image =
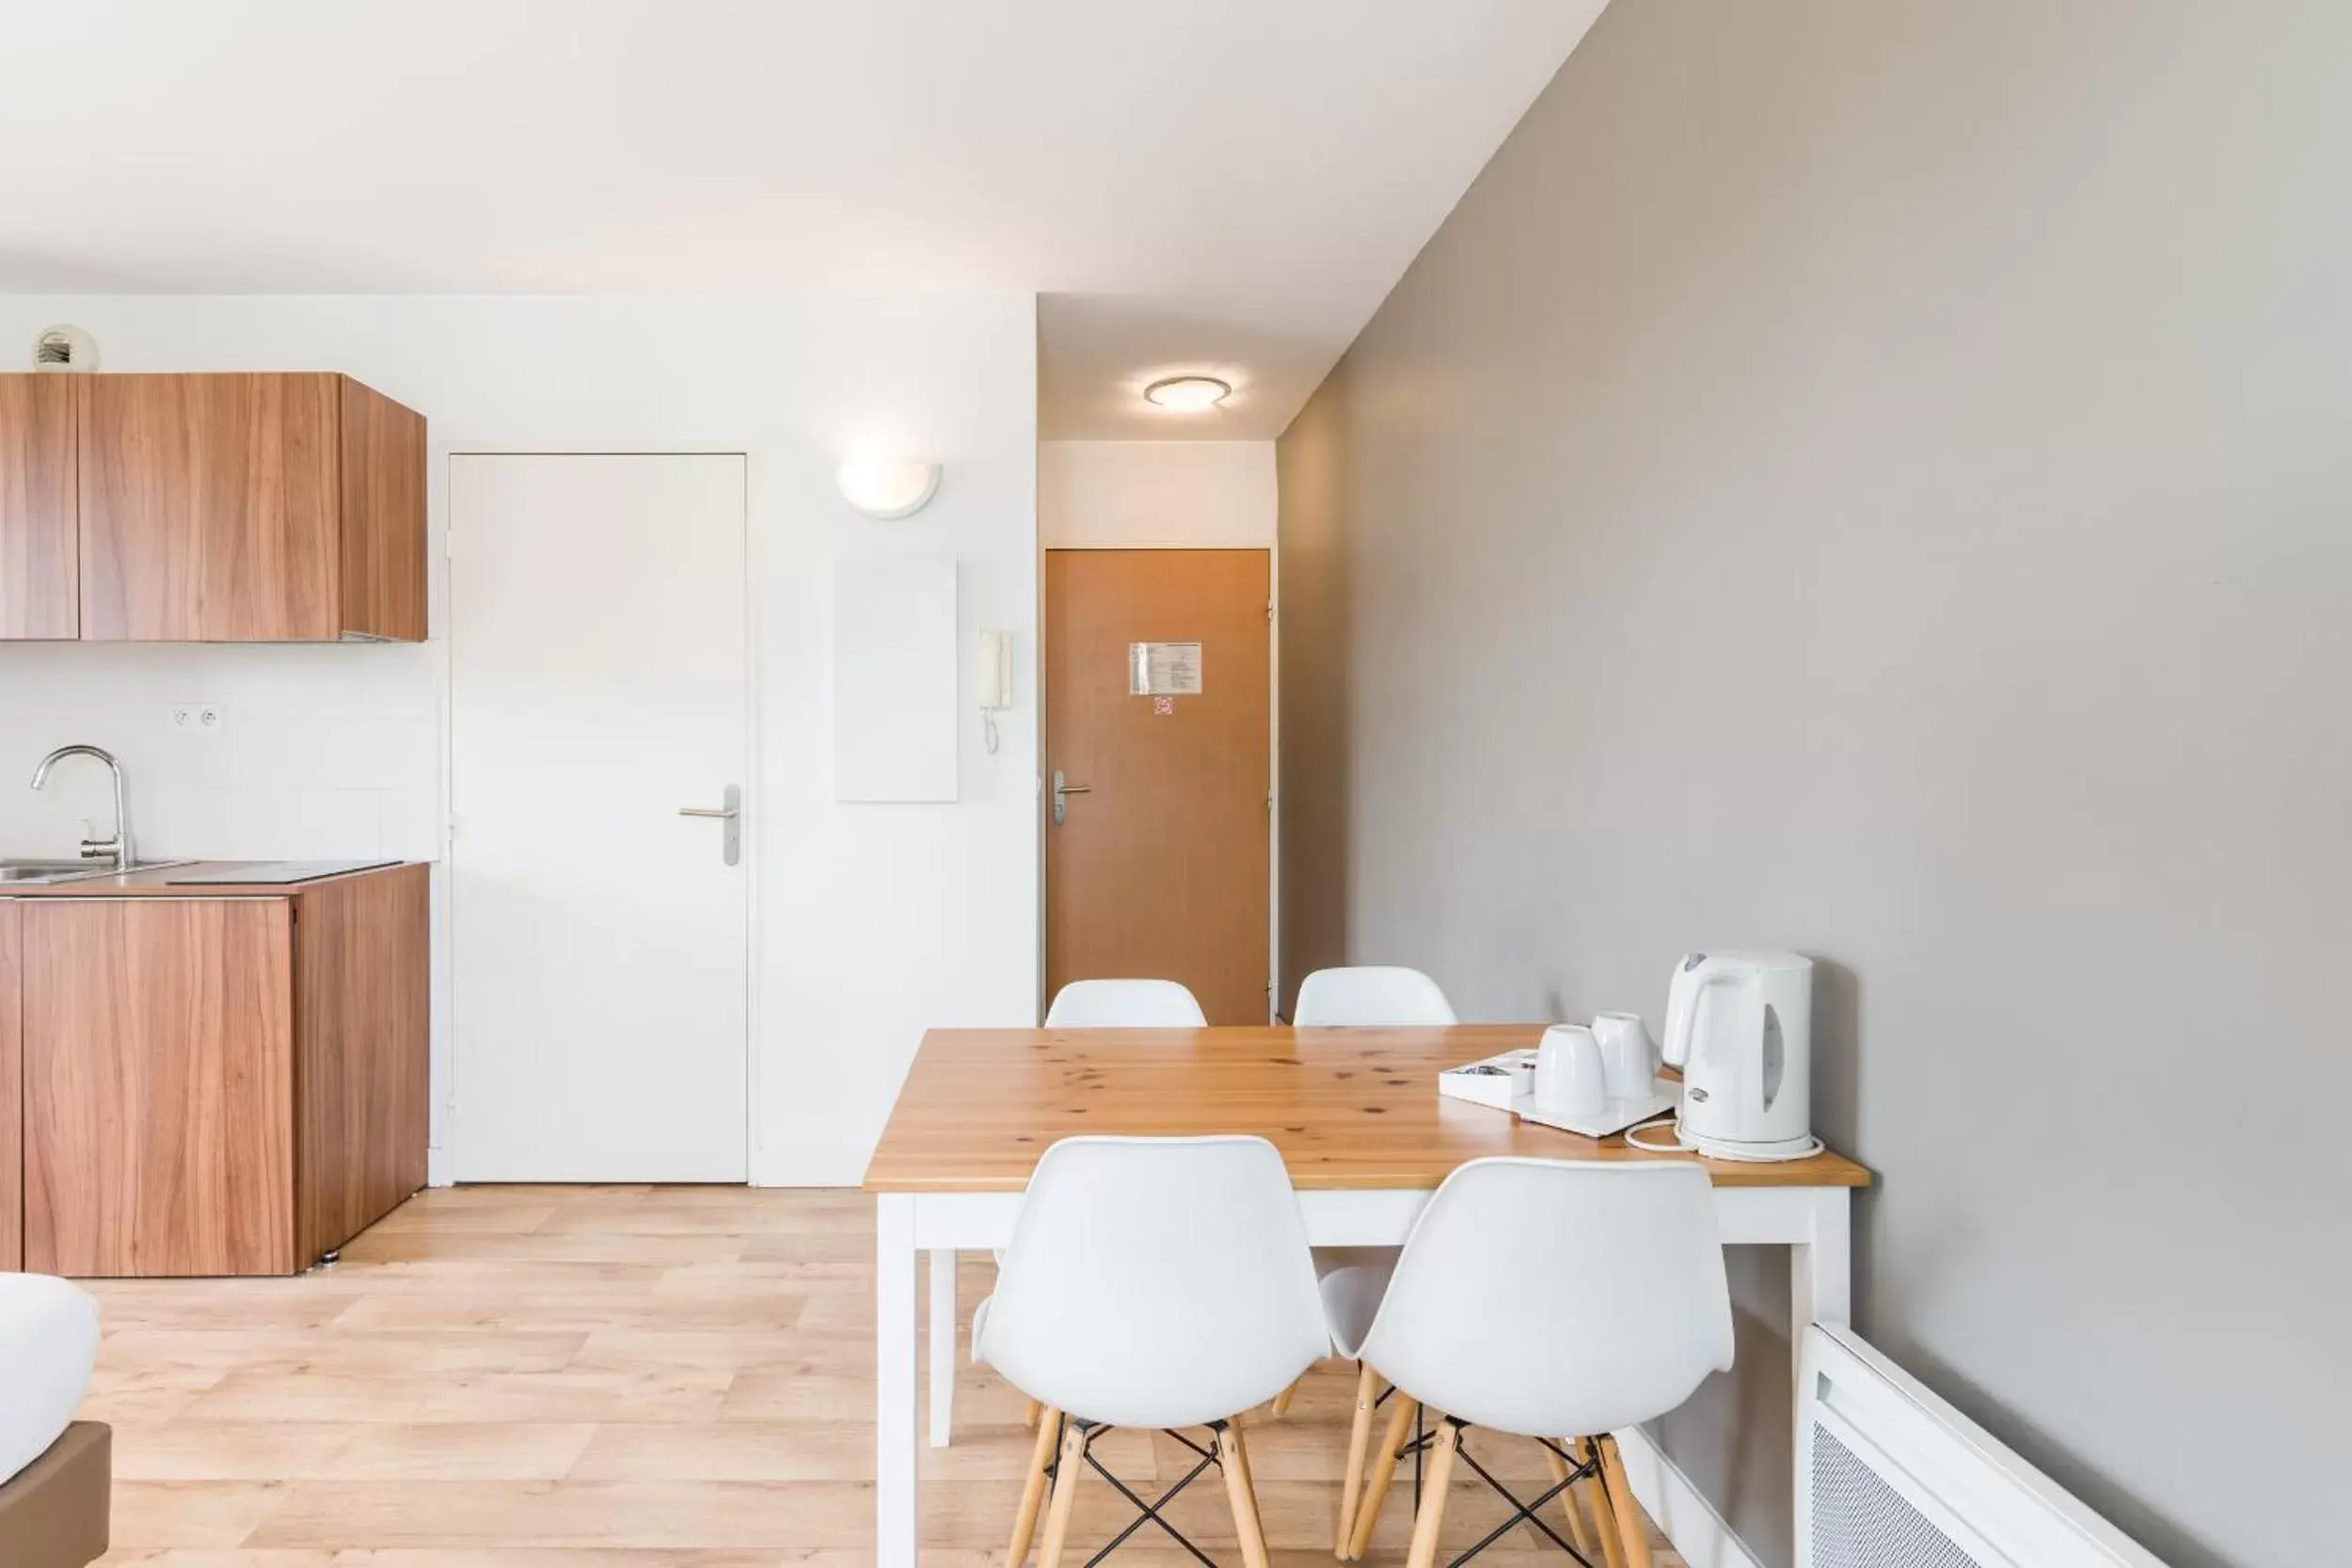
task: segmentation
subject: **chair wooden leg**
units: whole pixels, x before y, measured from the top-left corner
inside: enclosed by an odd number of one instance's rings
[[[1084,1468],[1085,1432],[1075,1420],[1065,1420],[1060,1444],[1060,1458],[1049,1506],[1044,1536],[1039,1551],[1039,1568],[1058,1568],[1067,1538],[1079,1478]]]
[[[1582,1492],[1592,1511],[1594,1528],[1601,1548],[1605,1568],[1626,1568],[1622,1535],[1615,1521],[1615,1513],[1599,1474],[1571,1490]],[[1580,1438],[1570,1447],[1580,1465],[1597,1456],[1598,1451],[1590,1440]]]
[[[1256,1536],[1263,1545],[1264,1539],[1262,1506],[1255,1488],[1254,1462],[1251,1457],[1243,1421],[1238,1416],[1232,1423],[1235,1450],[1242,1464]]]
[[[1571,1543],[1579,1552],[1589,1559],[1597,1550],[1575,1497],[1575,1488],[1571,1485],[1561,1491],[1559,1500]],[[1549,1444],[1544,1444],[1544,1451],[1555,1484],[1565,1481],[1573,1472],[1572,1466]]]
[[[1044,1496],[1048,1465],[1059,1436],[1060,1419],[1059,1412],[1043,1412],[1037,1423],[1038,1432],[1007,1556],[1008,1568],[1021,1568],[1033,1539],[1038,1517]]]
[[[1216,1448],[1246,1568],[1267,1568],[1267,1553],[1247,1459],[1246,1447],[1237,1419],[1225,1423],[1216,1432]]]
[[[1449,1420],[1439,1424],[1436,1442],[1431,1447],[1421,1501],[1407,1560],[1407,1568],[1433,1568],[1450,1488],[1451,1475],[1461,1439],[1461,1429]]]
[[[1398,1451],[1406,1441],[1419,1404],[1399,1391],[1393,1398],[1391,1418],[1367,1481],[1365,1493],[1351,1529],[1346,1556],[1350,1560],[1363,1558],[1398,1464]]]
[[[1270,1413],[1272,1418],[1279,1418],[1285,1416],[1295,1400],[1300,1381],[1295,1379],[1292,1384],[1286,1386],[1273,1401]]]
[[[1035,1427],[1039,1422],[1043,1407],[1039,1400],[1029,1399],[1026,1402],[1024,1420],[1025,1427]]]
[[[1361,1364],[1359,1369],[1339,1519],[1335,1534],[1335,1557],[1346,1560],[1358,1504],[1361,1495],[1372,1424],[1380,1379],[1371,1365]]]
[[[1604,1435],[1596,1439],[1603,1463],[1603,1476],[1619,1529],[1629,1568],[1653,1568],[1645,1516],[1631,1491],[1614,1437]]]

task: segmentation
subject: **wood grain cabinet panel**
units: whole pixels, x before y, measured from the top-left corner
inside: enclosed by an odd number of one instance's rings
[[[81,552],[80,624],[85,640],[189,641],[334,641],[345,636],[417,639],[423,637],[423,421],[419,416],[346,377],[330,373],[221,373],[214,374],[105,374],[81,378],[77,461]]]
[[[291,1274],[341,1246],[425,1185],[429,1123],[429,869],[419,865],[322,880],[284,894],[29,895],[0,899],[0,1267],[97,1276]]]
[[[427,867],[419,865],[320,884],[296,895],[294,988],[296,1055],[295,1073],[296,1254],[306,1262],[342,1244],[425,1185],[429,1128],[429,886]]]
[[[21,925],[14,901],[0,901],[0,1273],[23,1270],[23,1183],[21,1016]]]
[[[423,641],[427,634],[425,537],[426,423],[421,416],[349,377],[341,378],[341,630],[343,635],[399,641]]]
[[[287,898],[22,900],[25,1264],[34,1271],[85,1276],[284,1274],[294,1272],[294,1041],[292,904]]]
[[[60,373],[0,373],[0,640],[72,639],[79,634],[75,377]]]
[[[198,449],[198,412],[190,407],[193,377],[146,375],[108,376],[83,387],[78,447],[82,637],[88,640],[199,641],[202,636],[202,551],[207,499]]]
[[[339,634],[337,568],[340,494],[339,376],[306,374],[185,376],[201,505],[199,634],[206,641],[334,640]]]
[[[93,376],[86,391],[79,454],[84,546],[83,616],[86,635],[95,639],[185,641],[331,640],[338,635],[335,561],[340,488],[339,378],[329,375],[211,374]]]

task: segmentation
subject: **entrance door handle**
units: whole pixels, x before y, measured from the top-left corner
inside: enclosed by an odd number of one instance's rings
[[[717,808],[690,806],[678,808],[678,816],[689,817],[720,819],[723,821],[723,863],[731,866],[739,863],[740,839],[740,786],[729,784],[723,793],[723,805]]]
[[[1067,797],[1074,794],[1092,793],[1092,786],[1067,784],[1065,773],[1057,768],[1053,775],[1053,818],[1055,825],[1059,826],[1065,822]]]

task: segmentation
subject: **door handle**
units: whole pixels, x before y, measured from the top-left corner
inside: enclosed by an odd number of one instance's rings
[[[1092,786],[1067,784],[1065,772],[1057,769],[1053,776],[1053,818],[1055,825],[1059,826],[1065,822],[1067,797],[1074,794],[1092,793]]]
[[[689,806],[678,808],[678,815],[687,817],[722,819],[723,823],[723,863],[730,867],[740,863],[740,786],[729,784],[723,793],[723,806],[716,808]]]

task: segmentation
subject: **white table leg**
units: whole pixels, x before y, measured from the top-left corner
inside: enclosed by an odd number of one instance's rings
[[[1792,1378],[1794,1431],[1793,1513],[1797,1561],[1812,1561],[1809,1524],[1811,1482],[1805,1390],[1803,1386],[1803,1347],[1807,1326],[1815,1323],[1843,1324],[1851,1322],[1851,1192],[1844,1188],[1821,1188],[1807,1191],[1807,1232],[1810,1239],[1793,1243],[1790,1250]]]
[[[1801,1341],[1805,1326],[1812,1323],[1845,1323],[1851,1321],[1851,1194],[1843,1187],[1808,1189],[1809,1238],[1791,1246],[1791,1344]]]
[[[914,1200],[910,1194],[884,1194],[877,1199],[876,1308],[877,1338],[876,1394],[876,1568],[917,1568],[916,1311]]]
[[[929,1252],[930,1295],[930,1445],[934,1448],[946,1448],[950,1442],[956,1366],[957,1332],[957,1252],[951,1249],[933,1249]]]

